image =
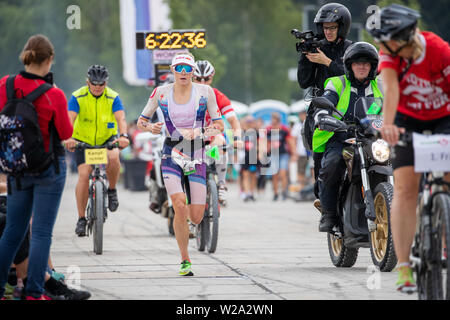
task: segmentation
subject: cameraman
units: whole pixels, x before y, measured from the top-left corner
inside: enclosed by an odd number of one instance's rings
[[[311,52],[301,52],[298,64],[298,71],[297,76],[300,87],[304,89],[312,86],[313,96],[321,96],[324,91],[324,83],[327,78],[343,75],[344,71],[342,58],[346,49],[353,42],[345,39],[349,32],[351,24],[351,15],[348,9],[344,5],[337,3],[330,3],[321,7],[314,20],[316,27],[319,39],[321,39],[319,48],[317,48],[317,53]]]
[[[345,51],[353,42],[346,39],[351,26],[351,15],[348,9],[344,5],[337,3],[329,3],[320,8],[314,20],[320,42],[320,46],[317,50],[317,53],[311,52],[301,52],[298,64],[298,71],[297,76],[300,87],[304,89],[311,87],[312,92],[310,94],[314,97],[321,96],[324,92],[324,86],[325,80],[331,77],[344,75],[343,57]],[[314,187],[314,191],[316,198],[319,198],[318,193],[319,193],[317,181],[323,153],[313,153],[314,167],[314,176],[315,180]],[[321,206],[320,201],[316,199],[313,205],[321,212]],[[312,130],[309,134],[311,138],[313,134]]]

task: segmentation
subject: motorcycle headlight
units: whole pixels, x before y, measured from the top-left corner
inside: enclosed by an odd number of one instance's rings
[[[382,163],[386,162],[389,159],[390,151],[388,143],[381,139],[379,139],[374,142],[373,142],[371,147],[373,156],[376,161]]]

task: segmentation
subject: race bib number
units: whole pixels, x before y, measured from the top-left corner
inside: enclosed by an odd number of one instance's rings
[[[101,164],[107,164],[108,160],[107,157],[107,150],[108,149],[105,148],[101,149],[86,149],[85,152],[85,163],[90,165]]]
[[[430,171],[450,172],[450,135],[437,134],[433,135],[424,135],[416,133],[413,133],[413,141],[415,161],[415,172],[432,172]]]

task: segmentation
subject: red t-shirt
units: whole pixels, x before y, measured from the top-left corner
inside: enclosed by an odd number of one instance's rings
[[[217,104],[219,108],[221,115],[225,116],[226,118],[232,115],[234,115],[234,109],[232,108],[230,100],[226,97],[226,95],[221,92],[217,89],[213,88],[214,91],[216,96]],[[209,126],[211,123],[211,118],[209,114],[207,111],[205,121],[206,126]]]
[[[398,108],[398,112],[416,119],[428,121],[445,117],[450,115],[450,45],[432,32],[420,32],[419,36],[424,48],[422,55],[416,60],[412,64],[407,72],[399,83],[400,89],[400,98]],[[400,57],[392,57],[380,51],[380,56],[379,71],[388,68],[394,69],[399,76],[406,68],[408,61]]]
[[[49,123],[53,118],[54,124],[58,133],[60,140],[66,140],[72,136],[73,128],[69,118],[66,98],[62,90],[55,87],[49,90],[34,101],[33,105],[35,106],[38,116],[38,122],[42,133],[45,149],[48,153],[50,140],[49,129]],[[46,81],[41,78],[41,77],[22,72],[21,74],[17,75],[14,82],[15,94],[17,98],[22,98],[30,93]],[[2,110],[7,101],[6,86],[7,75],[0,80],[0,111]]]

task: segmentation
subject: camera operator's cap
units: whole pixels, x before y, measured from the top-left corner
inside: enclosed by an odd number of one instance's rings
[[[187,54],[181,54],[173,57],[171,66],[174,66],[182,64],[191,66],[192,67],[195,69],[196,68],[196,64],[194,58],[191,56]]]

